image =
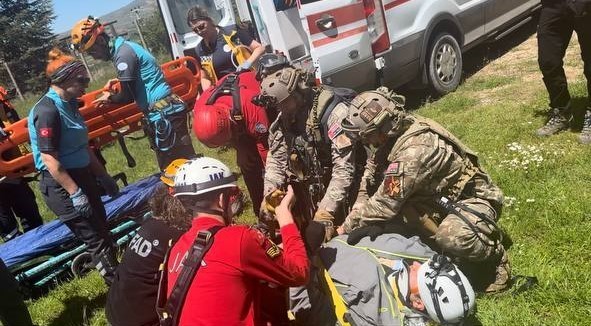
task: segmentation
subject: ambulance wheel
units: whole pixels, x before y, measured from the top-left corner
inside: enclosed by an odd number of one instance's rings
[[[430,43],[428,54],[427,69],[429,84],[433,91],[438,95],[443,95],[454,91],[458,86],[460,82],[462,73],[462,67],[463,63],[461,50],[457,41],[451,34],[444,32],[435,36]]]
[[[71,267],[71,270],[74,276],[79,277],[81,277],[85,275],[92,270],[92,258],[90,254],[86,252],[85,252],[78,255],[73,259]]]

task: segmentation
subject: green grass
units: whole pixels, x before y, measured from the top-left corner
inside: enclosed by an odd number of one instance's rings
[[[500,223],[513,239],[513,245],[509,251],[514,274],[533,275],[539,279],[539,286],[520,294],[506,293],[494,296],[479,296],[477,318],[484,325],[588,325],[591,314],[591,217],[591,147],[577,144],[577,132],[580,128],[580,113],[575,121],[574,130],[549,138],[541,139],[534,136],[534,131],[545,122],[544,108],[547,104],[547,97],[536,62],[534,36],[508,53],[526,49],[531,54],[511,61],[502,57],[492,62],[468,79],[456,92],[419,108],[416,113],[435,119],[459,137],[470,147],[479,153],[481,162],[508,198]],[[29,303],[29,307],[35,322],[40,325],[105,325],[104,306],[106,288],[97,273],[93,272],[89,276],[60,285],[45,296]],[[129,170],[117,146],[106,148],[104,152],[111,173],[124,171],[132,182],[157,171],[154,155],[148,148],[147,140],[128,141],[128,147],[138,162],[138,167]],[[577,69],[577,77],[569,79],[576,110],[582,110],[587,95],[581,62],[573,59],[567,63]],[[220,158],[237,171],[233,152],[206,149],[195,141],[194,145],[199,152]],[[578,46],[571,44],[568,58],[578,57]],[[255,218],[248,209],[242,222],[252,222]],[[510,150],[511,143],[521,146],[522,150]],[[518,161],[517,167],[512,166],[510,160]],[[532,162],[539,156],[543,159],[539,162]]]

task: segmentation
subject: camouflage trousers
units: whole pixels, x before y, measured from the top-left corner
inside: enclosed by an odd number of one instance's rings
[[[450,214],[445,217],[440,224],[434,236],[436,242],[443,254],[450,256],[459,258],[466,261],[475,262],[498,258],[504,254],[505,250],[503,246],[500,242],[500,232],[495,225],[491,224],[472,212],[470,210],[486,216],[493,221],[497,221],[497,215],[495,211],[488,201],[477,198],[469,198],[458,202],[469,208],[468,210],[460,209],[463,216],[471,222],[472,226],[468,225],[462,218],[455,214]]]

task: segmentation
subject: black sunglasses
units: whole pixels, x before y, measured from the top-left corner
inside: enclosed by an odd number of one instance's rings
[[[199,21],[194,21],[196,22],[191,22],[191,26],[193,30],[201,31],[205,29],[207,26],[207,22],[203,21],[199,24],[196,23]]]

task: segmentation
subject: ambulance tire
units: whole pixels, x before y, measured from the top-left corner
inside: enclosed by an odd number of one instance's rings
[[[84,252],[74,257],[72,261],[71,270],[72,274],[76,277],[81,277],[85,275],[93,269],[92,262],[92,258],[90,254],[86,252]]]
[[[437,35],[432,39],[428,50],[427,73],[430,89],[437,95],[441,96],[454,91],[458,86],[461,80],[463,62],[461,50],[457,41],[451,34],[444,32]]]

